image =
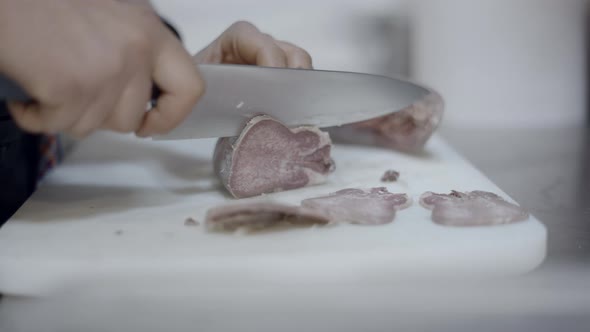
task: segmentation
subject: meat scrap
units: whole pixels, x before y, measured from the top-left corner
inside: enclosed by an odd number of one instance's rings
[[[450,194],[442,194],[426,192],[420,196],[420,204],[424,207],[432,211],[432,220],[436,223],[449,226],[479,226],[505,224],[525,220],[529,218],[529,213],[519,206],[505,200],[501,197],[491,192],[481,191],[461,192],[452,190]]]
[[[187,217],[184,222],[184,226],[198,226],[199,224],[199,222],[193,218],[191,217]]]
[[[382,175],[381,180],[383,182],[396,182],[398,179],[400,175],[401,174],[397,171],[393,170],[388,170]]]
[[[442,98],[438,93],[432,91],[426,97],[412,105],[398,112],[365,121],[337,127],[330,128],[328,131],[335,142],[375,146],[407,152],[415,152],[421,150],[434,132],[438,127],[441,121],[444,111],[444,102]]]
[[[264,202],[262,203],[253,203],[231,204],[210,209],[206,215],[205,224],[208,230],[215,231],[234,231],[243,228],[250,230],[259,230],[284,224],[303,226],[316,224],[323,225],[329,223],[329,219],[324,215],[315,211],[297,206],[286,205],[277,203]]]
[[[407,207],[411,205],[411,198],[406,194],[398,194],[390,193],[385,187],[379,187],[364,190],[360,189],[345,189],[320,197],[306,199],[302,201],[302,206],[306,208],[312,209],[327,215],[332,221],[341,222],[372,225],[385,224],[393,221],[396,211]]]
[[[335,165],[330,156],[332,142],[328,134],[321,131],[317,127],[303,126],[290,129],[268,116],[262,115],[251,119],[238,137],[220,139],[217,143],[214,154],[214,163],[215,171],[226,189],[236,198],[250,197],[268,193],[294,189],[325,182],[328,175],[335,170]]]

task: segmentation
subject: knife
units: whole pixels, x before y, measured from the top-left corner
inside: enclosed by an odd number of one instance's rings
[[[207,85],[205,94],[180,126],[166,134],[152,137],[156,140],[169,140],[226,137],[238,135],[246,122],[254,116],[262,114],[269,115],[289,127],[307,125],[325,128],[367,120],[395,112],[411,105],[429,93],[429,89],[405,80],[383,76],[361,73],[319,70],[261,67],[257,66],[218,64],[200,64],[198,68]],[[7,78],[0,75],[0,100],[32,101],[25,92]]]

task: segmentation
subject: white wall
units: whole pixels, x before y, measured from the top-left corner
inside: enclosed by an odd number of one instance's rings
[[[382,57],[388,53],[380,50],[371,34],[366,32],[370,28],[375,14],[385,16],[395,11],[404,0],[300,0],[296,1],[274,0],[260,0],[250,1],[228,0],[205,1],[193,0],[152,0],[158,10],[176,24],[182,31],[186,46],[194,53],[208,43],[232,23],[239,20],[250,20],[262,30],[280,39],[289,40],[305,48],[313,55],[315,68],[327,69],[375,72],[375,63],[384,61]],[[385,48],[391,48],[386,45],[381,45]]]
[[[414,23],[413,71],[416,77],[436,87],[446,99],[448,112],[444,121],[445,126],[458,127],[561,127],[581,125],[585,122],[586,104],[585,36],[584,29],[586,0],[414,0],[412,4]]]
[[[582,123],[586,112],[585,69],[584,0],[322,0],[262,0],[250,1],[228,0],[209,1],[187,0],[153,0],[157,7],[181,29],[188,49],[195,53],[233,22],[243,19],[252,21],[262,29],[278,38],[292,41],[309,50],[313,57],[315,68],[378,73],[405,72],[408,65],[415,77],[440,91],[447,102],[447,111],[443,125],[449,127],[553,127],[574,126]],[[409,44],[403,35],[406,14],[411,14],[412,32]],[[379,23],[391,22],[395,31],[379,31]],[[411,51],[411,58],[406,59],[406,50]]]

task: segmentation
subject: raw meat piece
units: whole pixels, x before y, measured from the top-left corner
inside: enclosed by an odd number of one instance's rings
[[[207,213],[205,223],[208,230],[219,231],[233,231],[242,228],[246,228],[249,230],[258,230],[282,224],[301,225],[326,224],[330,222],[326,216],[316,211],[300,207],[268,202],[257,203],[246,203],[221,206],[210,209]]]
[[[422,194],[420,198],[420,204],[426,208],[432,210],[432,220],[436,223],[443,225],[454,226],[476,226],[493,225],[511,223],[525,220],[529,218],[529,213],[519,206],[506,201],[501,197],[493,193],[484,191],[479,191],[463,192],[453,191],[449,194],[440,194],[429,192]]]
[[[430,210],[433,210],[436,204],[445,201],[450,201],[459,198],[467,198],[468,194],[453,190],[448,194],[441,194],[430,192],[426,192],[421,195],[419,202],[422,206]]]
[[[199,224],[199,222],[193,218],[191,217],[189,217],[185,220],[184,225],[187,226],[198,226]]]
[[[233,204],[215,207],[209,210],[206,215],[205,224],[208,230],[217,231],[234,231],[240,229],[259,230],[284,224],[301,226],[317,224],[323,225],[337,223],[351,223],[375,225],[388,223],[394,220],[396,211],[403,209],[411,205],[411,199],[405,194],[395,194],[388,192],[386,188],[381,187],[364,190],[358,189],[344,189],[325,196],[307,199],[302,202],[302,206],[296,206],[267,202]]]
[[[332,127],[328,131],[335,142],[376,146],[407,152],[415,152],[421,150],[433,133],[438,127],[444,112],[444,102],[442,98],[438,93],[431,91],[431,93],[424,98],[413,105],[401,111],[388,115],[365,121],[338,127]]]
[[[381,180],[383,182],[396,182],[398,179],[400,175],[401,174],[397,171],[393,170],[388,170],[382,175]]]
[[[383,187],[364,190],[360,189],[344,189],[328,195],[314,198],[306,199],[301,202],[303,207],[315,210],[327,215],[334,222],[346,222],[360,224],[384,224],[393,221],[396,211],[407,207],[411,204],[411,200],[407,194],[395,194],[389,192]]]
[[[334,171],[335,165],[330,156],[331,142],[329,135],[314,127],[305,126],[290,129],[268,116],[263,115],[252,118],[246,125],[239,137],[229,138],[223,138],[218,141],[214,154],[214,165],[216,173],[227,190],[236,198],[242,198],[256,196],[262,194],[294,189],[325,182],[327,176]]]

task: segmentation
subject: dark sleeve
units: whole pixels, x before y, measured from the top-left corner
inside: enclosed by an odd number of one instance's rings
[[[9,114],[3,102],[0,102],[0,217],[0,226],[5,223],[16,210],[25,202],[34,191],[36,186],[40,157],[39,152],[40,136],[26,133],[16,126]]]

